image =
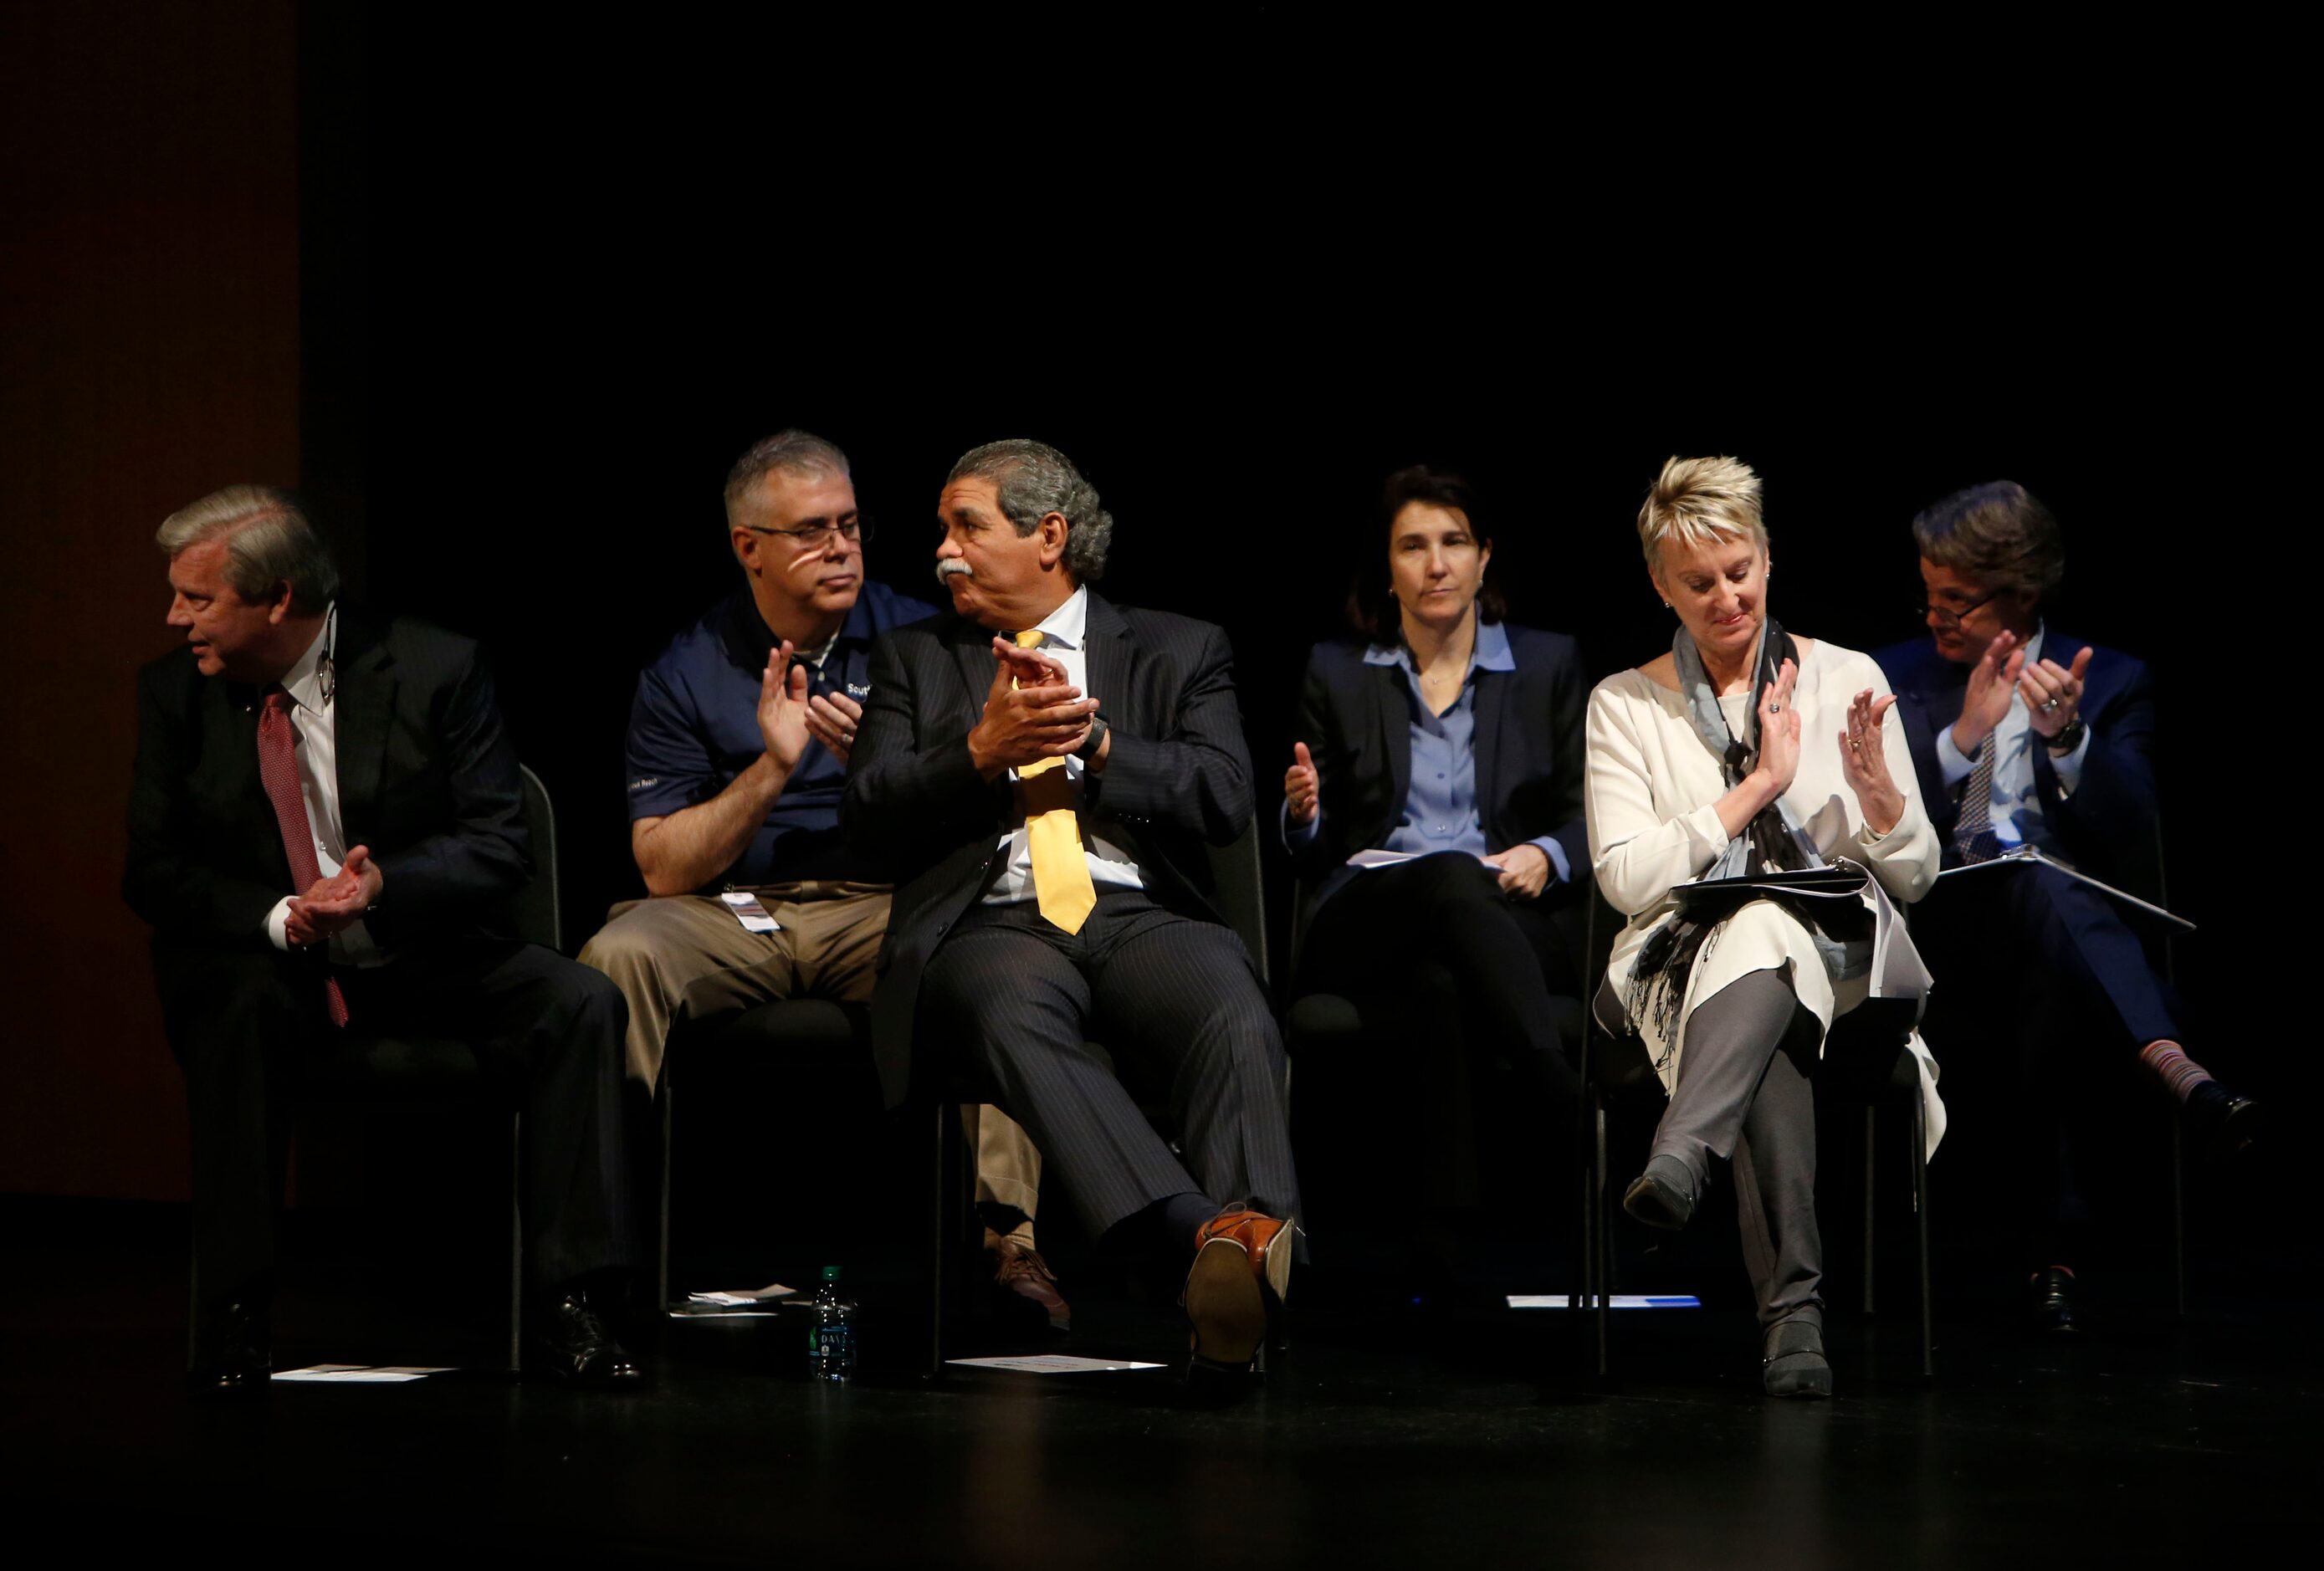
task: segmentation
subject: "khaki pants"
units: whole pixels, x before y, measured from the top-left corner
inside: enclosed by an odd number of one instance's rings
[[[773,933],[750,933],[722,901],[704,895],[659,897],[615,905],[606,924],[582,949],[577,958],[612,979],[628,1002],[627,1064],[630,1077],[655,1086],[672,1022],[737,1012],[773,1000],[812,996],[860,1004],[871,999],[890,901],[890,885],[810,880],[762,887],[754,892],[779,929]],[[997,1108],[963,1108],[964,1130],[977,1151],[978,1199],[1008,1205],[1031,1217],[1037,1209],[1040,1159],[1025,1132]]]

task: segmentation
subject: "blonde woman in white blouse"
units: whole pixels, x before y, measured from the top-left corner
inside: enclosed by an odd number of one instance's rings
[[[1813,1205],[1815,1154],[1812,1072],[1831,1021],[1867,997],[1923,993],[1929,981],[1890,902],[1919,900],[1938,873],[1941,846],[1923,812],[1885,679],[1868,656],[1786,633],[1767,615],[1769,554],[1756,474],[1731,457],[1669,460],[1639,511],[1638,530],[1654,587],[1680,622],[1671,652],[1600,682],[1589,701],[1585,803],[1592,868],[1608,902],[1628,917],[1595,1007],[1609,1028],[1640,1035],[1671,1097],[1645,1171],[1625,1193],[1625,1208],[1644,1223],[1674,1230],[1685,1224],[1706,1190],[1713,1160],[1731,1157],[1744,1244],[1763,1326],[1763,1381],[1771,1395],[1822,1396],[1831,1389],[1821,1342],[1821,1251]],[[1771,899],[1742,903],[1722,919],[1694,922],[1679,916],[1674,890],[1693,882],[1845,862],[1869,871],[1861,899],[1818,924]],[[1942,1129],[1932,1067],[1915,1038],[1932,1137]]]

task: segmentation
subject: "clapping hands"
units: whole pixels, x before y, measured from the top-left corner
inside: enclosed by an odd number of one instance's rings
[[[1863,809],[1866,820],[1876,834],[1885,835],[1902,818],[1904,803],[1903,794],[1894,781],[1886,758],[1883,718],[1896,701],[1893,696],[1876,697],[1869,688],[1857,694],[1848,708],[1846,727],[1840,735],[1842,773]]]
[[[353,847],[338,873],[317,881],[303,895],[290,901],[283,928],[287,944],[295,949],[322,943],[355,924],[377,900],[383,887],[383,876],[365,846]]]

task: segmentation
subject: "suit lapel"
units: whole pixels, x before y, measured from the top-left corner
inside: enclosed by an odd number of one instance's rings
[[[968,619],[959,618],[949,641],[954,661],[962,680],[961,700],[972,725],[981,715],[994,676],[995,660],[990,645],[992,634]]]
[[[1496,789],[1499,736],[1511,693],[1515,671],[1480,670],[1477,674],[1473,752],[1475,765],[1474,788],[1480,824],[1488,838],[1488,850],[1497,849],[1499,843],[1495,826],[1496,809],[1503,795]]]
[[[1392,787],[1388,797],[1392,827],[1396,809],[1407,799],[1411,769],[1411,731],[1407,679],[1399,665],[1368,665],[1364,668],[1371,674],[1376,723],[1383,754],[1388,767]]]
[[[335,698],[335,735],[341,823],[350,846],[376,834],[376,809],[398,682],[387,651],[362,630],[343,621]]]
[[[1161,718],[1134,714],[1136,693],[1130,681],[1135,652],[1128,642],[1129,626],[1117,609],[1093,591],[1088,600],[1084,642],[1087,696],[1097,698],[1104,713],[1121,716],[1131,735],[1148,734]]]

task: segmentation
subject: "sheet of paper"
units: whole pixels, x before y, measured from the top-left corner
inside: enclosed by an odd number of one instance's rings
[[[392,1366],[355,1366],[338,1364],[318,1364],[294,1370],[274,1372],[271,1378],[275,1381],[345,1383],[401,1383],[423,1378],[430,1374],[454,1372],[448,1367]]]
[[[717,1306],[740,1306],[755,1304],[795,1295],[796,1289],[779,1283],[773,1283],[761,1289],[749,1290],[726,1290],[690,1293],[687,1299],[691,1303]]]
[[[1422,855],[1435,855],[1435,853],[1407,853],[1379,849],[1367,849],[1348,857],[1346,864],[1360,871],[1372,870],[1395,865],[1416,859]],[[1486,860],[1480,856],[1477,859],[1481,863]]]
[[[1154,1369],[1165,1368],[1164,1364],[1148,1362],[1111,1360],[1057,1354],[956,1358],[946,1361],[953,1364],[1045,1374]]]
[[[1608,1296],[1609,1308],[1618,1309],[1683,1308],[1701,1308],[1699,1298],[1692,1295],[1656,1295],[1616,1294]],[[1548,1308],[1563,1309],[1573,1307],[1573,1300],[1579,1295],[1554,1294],[1512,1294],[1507,1296],[1508,1306],[1513,1309]]]

